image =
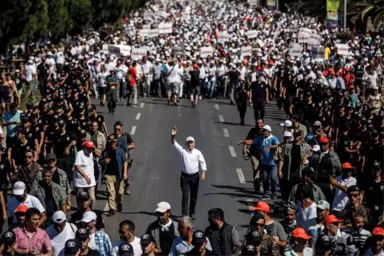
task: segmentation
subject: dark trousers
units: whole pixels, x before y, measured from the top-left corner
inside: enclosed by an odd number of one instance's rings
[[[114,89],[109,88],[108,91],[107,98],[108,96],[108,108],[110,113],[115,111],[116,105],[116,100],[117,102],[116,95],[116,91],[115,87]]]
[[[247,107],[246,103],[245,105],[238,105],[238,109],[240,116],[241,124],[244,125],[244,120],[247,108]]]
[[[197,202],[197,198],[199,185],[199,173],[194,174],[192,175],[186,174],[182,172],[181,176],[180,177],[180,185],[182,192],[182,214],[183,216],[187,216],[190,214],[194,214],[195,212],[195,207]],[[188,200],[190,196],[189,205],[189,212],[188,209]]]
[[[254,115],[255,119],[255,123],[257,124],[257,120],[260,119],[264,119],[265,113],[265,99],[254,99],[253,101]]]
[[[72,165],[71,156],[61,156],[63,157],[59,157],[57,161],[57,167],[65,171],[68,177],[69,182],[72,182],[73,178]]]

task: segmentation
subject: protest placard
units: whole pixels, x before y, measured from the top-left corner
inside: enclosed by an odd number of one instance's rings
[[[157,29],[153,29],[149,30],[148,36],[149,38],[158,37],[159,35],[159,30]]]
[[[309,42],[311,36],[310,35],[309,33],[303,32],[299,32],[298,38],[298,42],[301,44],[308,43],[308,40]]]
[[[166,23],[162,22],[164,23],[160,23],[158,28],[159,34],[171,34],[172,32],[172,30],[173,24],[169,22],[170,23]]]
[[[252,47],[250,46],[244,46],[246,47],[242,47],[241,52],[241,53],[243,57],[250,56],[252,55]]]
[[[143,56],[147,55],[147,48],[145,47],[141,47],[139,48],[132,48],[131,54],[131,58],[134,60],[138,60],[142,59]]]
[[[337,52],[339,55],[343,55],[345,56],[349,54],[349,46],[346,44],[336,44]]]
[[[140,29],[139,31],[139,35],[141,38],[146,37],[148,37],[149,33],[149,29]]]
[[[200,50],[200,56],[203,58],[205,58],[209,56],[212,56],[214,49],[211,47],[201,47]]]
[[[303,49],[302,45],[295,43],[293,43],[289,45],[289,53],[291,56],[297,58],[295,57],[300,57],[302,53]]]
[[[246,36],[248,39],[252,39],[257,37],[258,33],[258,31],[256,30],[250,30],[246,32]]]
[[[221,31],[223,32],[219,32],[218,37],[218,41],[223,42],[229,42],[230,40],[230,35],[225,31]]]
[[[184,52],[185,50],[183,46],[174,46],[172,49],[172,54],[176,56],[179,55],[184,55]]]

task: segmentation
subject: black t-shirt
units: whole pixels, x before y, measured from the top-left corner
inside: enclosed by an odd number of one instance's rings
[[[15,161],[17,166],[23,164],[25,156],[27,150],[29,150],[36,151],[34,142],[27,141],[26,145],[22,142],[18,140],[15,143],[14,147],[12,149],[12,157]]]
[[[10,161],[6,158],[6,153],[2,153],[0,163],[0,184],[7,184],[7,179],[8,175],[11,171]],[[2,187],[1,185],[0,187]]]
[[[44,131],[41,125],[37,124],[35,125],[33,125],[31,131],[32,129],[33,134],[33,138],[37,139],[40,143],[41,136],[41,132],[43,132]]]
[[[37,70],[38,70],[38,74],[39,78],[47,79],[49,74],[49,66],[44,63],[45,64],[42,64],[38,65]]]
[[[79,130],[90,130],[88,129],[89,127],[89,122],[88,118],[85,117],[81,119],[79,117],[78,121],[79,125]]]
[[[106,166],[105,174],[112,175],[119,175],[118,168],[118,164],[116,156],[116,150],[108,149],[107,148],[108,159],[109,157],[110,161]]]
[[[306,103],[304,99],[301,99],[297,97],[298,98],[294,98],[292,102],[293,108],[293,114],[301,114],[303,111],[303,107],[304,109],[305,103]]]
[[[304,105],[304,109],[303,111],[304,117],[303,119],[307,121],[312,122],[312,121],[314,118],[313,116],[315,108],[314,109],[314,104],[312,103],[308,103],[308,102]]]
[[[55,211],[59,210],[55,204],[52,190],[52,186],[46,186],[44,187],[45,195],[45,204],[46,210],[45,208],[48,217],[51,217]]]
[[[199,77],[200,71],[198,70],[192,70],[188,73],[190,73],[191,79],[191,87],[193,88],[197,86],[198,84],[199,86]]]
[[[346,147],[349,148],[350,142],[350,141],[347,135],[343,134],[340,134],[339,137],[338,152],[337,152],[339,156],[341,162],[345,162],[348,161],[349,157],[349,153],[347,153],[345,149]]]
[[[291,177],[294,178],[299,178],[300,167],[301,159],[301,152],[300,145],[293,144],[292,148],[291,157],[292,155],[291,164]]]
[[[73,118],[71,120],[67,120],[66,125],[66,129],[69,131],[77,131],[79,127],[79,123],[77,119]]]
[[[54,181],[55,183],[60,185],[60,176],[57,170],[57,168],[53,173],[52,179],[53,183]]]
[[[283,81],[283,86],[287,87],[286,88],[286,95],[291,97],[295,97],[296,95],[297,88],[297,84],[293,83],[293,81],[288,80],[284,80],[286,81]]]
[[[70,218],[70,222],[76,225],[78,229],[79,228],[83,228],[81,221],[84,212],[79,210],[72,214]],[[97,216],[96,224],[96,228],[97,230],[104,229],[105,227],[102,215],[100,212],[95,212]]]
[[[64,155],[65,148],[72,142],[70,141],[76,140],[76,135],[72,132],[67,130],[65,134],[59,134],[57,135],[55,140],[52,141],[54,146],[54,153],[56,154],[57,158],[63,157]]]
[[[254,82],[251,84],[252,94],[252,99],[261,99],[265,100],[266,98],[267,84],[264,82]]]
[[[237,91],[237,105],[240,107],[246,107],[247,105],[248,95],[248,91],[247,89],[242,87],[238,87],[236,91]]]
[[[237,85],[239,84],[240,72],[237,70],[232,70],[228,71],[228,74],[230,85]]]
[[[263,135],[262,133],[262,129],[256,128],[251,128],[246,138],[246,140],[252,140],[257,137]],[[260,156],[260,153],[258,148],[257,145],[254,144],[253,143],[249,149],[249,150],[251,154],[257,157]]]
[[[366,199],[369,207],[372,207],[376,205],[380,205],[382,207],[384,199],[384,180],[379,181],[381,182],[377,182],[374,180],[372,180],[368,187],[366,194]]]
[[[98,250],[95,250],[88,248],[88,252],[86,254],[82,254],[80,255],[93,256],[98,256],[99,255]]]
[[[168,255],[172,245],[173,241],[175,237],[175,228],[173,223],[172,223],[167,230],[162,231],[161,228],[159,230],[160,246],[162,250],[161,254],[164,255]]]

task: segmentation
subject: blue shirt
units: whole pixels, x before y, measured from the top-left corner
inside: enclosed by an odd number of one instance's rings
[[[277,164],[273,159],[275,151],[275,149],[270,149],[266,151],[265,152],[264,148],[267,147],[274,145],[279,145],[280,143],[278,139],[278,138],[273,135],[270,136],[270,137],[266,139],[265,137],[261,136],[254,138],[253,143],[257,145],[259,147],[261,154],[261,164],[266,165],[277,165]]]
[[[4,116],[3,120],[6,122],[16,122],[20,123],[21,121],[20,114],[24,111],[18,110],[17,111],[15,114],[11,111],[7,111]],[[7,137],[15,137],[15,128],[18,126],[14,124],[7,126]]]

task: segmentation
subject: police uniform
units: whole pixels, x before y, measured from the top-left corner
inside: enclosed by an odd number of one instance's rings
[[[240,86],[242,87],[238,87],[236,91],[237,91],[236,96],[237,107],[240,115],[240,120],[241,120],[240,124],[243,125],[245,124],[244,121],[245,116],[247,108],[248,92],[247,88],[244,86]]]

